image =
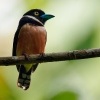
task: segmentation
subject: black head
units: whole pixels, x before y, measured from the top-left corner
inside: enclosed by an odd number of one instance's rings
[[[25,16],[26,15],[35,17],[37,19],[44,24],[45,24],[46,21],[54,17],[54,16],[49,14],[45,14],[45,12],[39,9],[33,9],[27,12],[22,16]]]

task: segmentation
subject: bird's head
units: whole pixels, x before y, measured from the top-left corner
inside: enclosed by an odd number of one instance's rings
[[[43,24],[45,24],[46,21],[56,16],[49,14],[45,14],[45,12],[39,9],[33,9],[29,11],[24,14],[23,16],[30,16],[38,20]]]

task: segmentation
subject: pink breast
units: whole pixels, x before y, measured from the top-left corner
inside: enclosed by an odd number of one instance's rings
[[[21,55],[25,53],[26,54],[30,55],[31,54],[37,54],[44,53],[45,46],[46,42],[46,31],[44,27],[42,26],[36,26],[28,24],[25,24],[21,29],[19,35],[17,45],[17,50],[16,51],[17,55]]]

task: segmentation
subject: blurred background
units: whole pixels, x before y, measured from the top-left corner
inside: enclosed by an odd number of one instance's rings
[[[83,49],[99,48],[100,46],[100,0],[46,0],[4,0],[0,2],[0,57],[9,56],[11,56],[12,52],[12,50],[13,38],[18,25],[18,23],[23,14],[27,11],[31,9],[38,8],[43,10],[47,13],[55,15],[56,17],[50,20],[46,23],[45,27],[48,33],[48,37],[46,47],[46,53],[51,52],[49,53],[56,52],[62,52]],[[15,67],[16,66],[1,66],[0,69],[0,100],[100,100],[100,58],[96,58],[92,59],[81,60],[71,61],[47,63],[40,64],[34,74],[32,74],[32,81],[30,87],[27,91],[25,91],[17,87],[16,82],[17,84],[18,73]]]

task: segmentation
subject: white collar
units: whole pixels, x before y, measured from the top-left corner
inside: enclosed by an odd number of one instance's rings
[[[27,17],[32,19],[38,22],[43,25],[43,23],[33,16],[27,15],[26,15],[22,17]]]

